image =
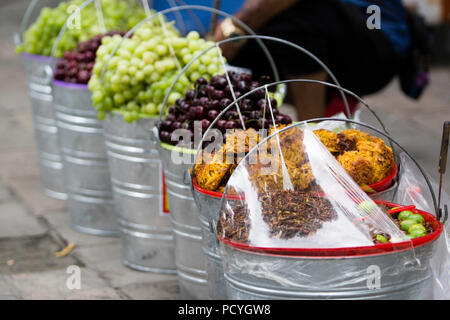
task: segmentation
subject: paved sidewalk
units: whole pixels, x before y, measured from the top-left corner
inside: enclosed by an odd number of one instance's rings
[[[24,69],[20,60],[14,53],[12,34],[16,30],[27,1],[19,0],[0,4],[0,172],[0,299],[177,299],[179,294],[177,277],[132,271],[122,265],[121,246],[119,238],[103,238],[80,234],[70,228],[65,202],[51,199],[44,195],[40,183],[33,129],[28,98],[26,94]],[[412,102],[401,94],[394,83],[382,92],[367,99],[385,121],[387,126],[403,145],[410,150],[436,180],[441,127],[444,120],[450,120],[450,67],[440,67],[433,70],[431,87],[420,102]],[[66,284],[68,276],[66,270],[71,264],[81,267],[82,286],[80,290],[68,290]],[[69,243],[75,243],[77,247],[65,258],[56,258],[54,253],[64,248]],[[445,180],[447,191],[450,187],[450,173]]]

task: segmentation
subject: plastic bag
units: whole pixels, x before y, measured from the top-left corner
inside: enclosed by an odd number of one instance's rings
[[[379,235],[392,242],[408,241],[406,236],[386,213],[372,201],[368,195],[355,183],[315,135],[311,129],[306,126],[301,129],[295,127],[280,131],[261,144],[240,163],[230,178],[222,210],[219,236],[227,239],[258,247],[285,248],[334,248],[368,246],[373,245],[375,237]]]
[[[395,201],[397,203],[414,205],[419,209],[435,214],[435,211],[432,198],[431,193],[423,175],[410,158],[404,152],[400,156],[400,165],[401,169],[399,183]],[[434,299],[450,299],[450,228],[447,223],[445,227],[445,231],[437,242],[436,252],[430,263],[433,274]],[[441,208],[445,205],[450,205],[450,199],[445,190],[442,190],[441,199]],[[431,180],[430,182],[434,193],[438,195],[438,184]]]
[[[436,263],[435,257],[446,249],[437,239],[442,229],[439,223],[433,223],[433,230],[426,239],[421,237],[410,241],[405,239],[405,235],[390,218],[383,207],[377,206],[350,177],[324,145],[317,138],[312,131],[312,127],[298,125],[292,128],[281,130],[267,140],[259,143],[238,165],[229,179],[224,195],[217,229],[230,299],[264,299],[285,298],[302,299],[416,299],[446,298],[446,264]],[[378,236],[383,236],[392,243],[377,243]],[[371,272],[375,272],[375,278],[380,280],[373,285]],[[427,215],[429,221],[434,221],[432,215]]]

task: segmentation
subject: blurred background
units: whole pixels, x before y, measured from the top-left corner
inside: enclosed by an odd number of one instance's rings
[[[0,183],[0,238],[15,236],[16,230],[22,236],[28,233],[38,236],[56,230],[67,239],[75,239],[80,243],[89,243],[87,236],[79,235],[62,226],[67,225],[64,202],[48,198],[43,194],[40,184],[31,113],[26,87],[25,71],[20,56],[15,53],[13,36],[19,29],[20,22],[29,3],[28,0],[0,1]],[[384,121],[387,128],[400,143],[417,158],[434,180],[438,181],[438,165],[443,122],[450,119],[450,0],[403,0],[408,9],[418,13],[424,17],[428,28],[433,36],[431,56],[430,84],[418,100],[409,99],[400,89],[398,78],[393,79],[387,86],[375,93],[365,96],[367,101]],[[102,256],[101,252],[109,252],[105,247],[92,247],[80,252],[87,262],[94,257],[100,260],[92,270],[93,286],[92,297],[117,297],[150,298],[139,285],[142,281],[139,274],[124,270],[120,262],[116,263],[119,269],[112,269],[111,256]],[[41,252],[29,242],[18,244],[24,255],[40,254],[44,256],[38,264],[26,265],[11,278],[1,275],[9,269],[11,245],[4,241],[0,241],[0,248],[10,248],[5,251],[0,251],[0,299],[3,291],[8,293],[3,297],[35,297],[36,293],[29,287],[30,283],[35,283],[37,277],[43,281],[51,281],[51,275],[47,269],[58,269],[58,265],[44,259],[62,244],[54,241],[44,245],[50,249]],[[159,278],[155,276],[161,285],[159,298],[169,297],[176,282],[164,277]],[[222,1],[222,9],[232,13],[238,11],[241,1]],[[174,2],[154,0],[151,5],[158,10],[169,7]],[[213,0],[191,1],[174,1],[179,5],[185,3],[213,6]],[[295,119],[297,118],[295,107],[288,104],[281,107]],[[21,218],[14,227],[6,223],[8,216],[12,214]],[[115,239],[100,240],[100,245],[113,248],[117,244]],[[107,286],[95,275],[99,272],[106,272],[108,281]],[[30,216],[44,218],[44,228],[33,220],[27,220]],[[209,15],[199,16],[206,30],[211,17]],[[450,176],[448,173],[443,184],[446,190],[450,190]],[[40,1],[39,6],[45,5],[53,6],[60,1]],[[366,111],[362,109],[361,118],[373,123]],[[44,289],[39,292],[44,299],[50,293]],[[50,289],[52,285],[47,283],[43,287]],[[15,284],[11,286],[10,279],[15,279]],[[185,24],[187,30],[193,27],[189,24]],[[120,259],[120,251],[115,258]],[[39,10],[36,11],[33,21]]]

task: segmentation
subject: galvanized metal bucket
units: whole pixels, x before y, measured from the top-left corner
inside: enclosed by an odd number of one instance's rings
[[[389,188],[383,191],[371,194],[369,194],[370,198],[371,198],[376,201],[393,201],[397,191],[398,185],[397,181],[394,181],[393,185]]]
[[[203,240],[203,249],[207,258],[207,269],[209,294],[212,299],[223,300],[227,299],[226,285],[223,268],[221,255],[216,233],[213,227],[217,222],[221,204],[222,194],[217,192],[213,192],[202,189],[197,186],[194,177],[193,188],[194,198],[199,208],[200,216],[200,222],[202,230]],[[371,199],[382,201],[392,201],[396,191],[397,185],[396,183],[387,190],[370,195]]]
[[[271,252],[259,251],[238,246],[222,239],[223,258],[227,290],[229,298],[234,300],[263,299],[380,299],[392,300],[401,299],[432,299],[432,271],[430,265],[430,261],[436,250],[436,242],[443,230],[443,225],[435,219],[432,215],[425,213],[433,223],[434,232],[424,237],[412,240],[412,245],[408,242],[390,252],[385,252],[377,250],[376,246],[354,249],[351,254],[342,253],[336,254],[336,249],[330,249],[319,254],[312,249],[305,249],[300,253],[289,255],[285,253],[277,254],[275,249]],[[407,268],[401,264],[409,261],[412,257],[417,258],[421,263],[420,267]],[[377,282],[371,281],[371,275],[377,275],[379,284],[371,286]]]
[[[142,271],[172,274],[176,272],[174,242],[164,190],[163,170],[156,146],[149,136],[149,131],[154,125],[155,119],[141,119],[131,124],[124,121],[123,116],[118,113],[112,113],[107,116],[104,123],[104,131],[113,192],[124,251],[124,264],[131,268]]]
[[[172,151],[175,150],[171,146],[161,143],[159,150],[164,166],[167,189],[167,193],[170,206],[171,220],[175,240],[177,272],[179,278],[181,299],[208,299],[209,297],[207,284],[206,257],[202,249],[202,230],[199,219],[199,211],[192,196],[190,181],[190,176],[188,172],[190,164],[176,164],[172,158]]]
[[[194,178],[192,191],[200,213],[200,223],[202,231],[203,241],[203,250],[206,255],[207,263],[208,288],[211,299],[216,300],[226,300],[227,296],[222,261],[217,238],[216,233],[213,227],[218,220],[222,195],[216,192],[209,192],[196,186],[195,180]]]
[[[86,85],[73,84],[54,80],[53,88],[55,113],[61,153],[63,158],[65,182],[65,186],[68,193],[68,209],[72,227],[81,232],[94,235],[105,236],[119,236],[119,231],[114,206],[112,190],[111,186],[102,124],[97,118],[97,111],[92,107],[91,94]]]
[[[36,145],[39,157],[40,172],[42,185],[46,194],[51,197],[63,200],[67,199],[67,194],[64,186],[63,167],[63,163],[58,144],[58,135],[53,106],[52,83],[52,67],[56,60],[52,58],[24,53],[22,56],[26,69],[28,93],[30,98],[32,110],[35,133]]]

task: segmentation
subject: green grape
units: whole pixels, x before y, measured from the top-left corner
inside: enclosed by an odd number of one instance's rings
[[[51,55],[54,43],[63,26],[73,12],[72,8],[80,7],[84,1],[82,0],[72,0],[65,2],[61,2],[57,7],[53,8],[46,7],[42,9],[38,18],[25,32],[23,36],[23,43],[16,48],[17,53],[26,52],[39,55],[47,56]],[[68,22],[68,27],[62,36],[58,46],[55,52],[55,57],[61,57],[64,52],[74,49],[78,42],[84,41],[89,39],[96,35],[101,33],[94,3],[90,3],[80,11],[79,19],[74,19]],[[137,3],[133,1],[119,0],[100,0],[103,17],[106,30],[127,30],[135,25],[146,16],[144,9]]]

